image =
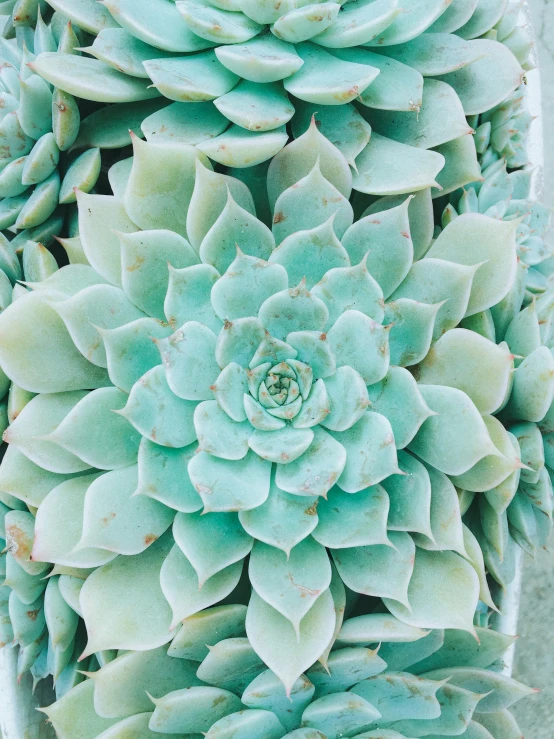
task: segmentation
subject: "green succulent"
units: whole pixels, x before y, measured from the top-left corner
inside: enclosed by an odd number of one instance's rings
[[[468,634],[454,630],[425,632],[406,626],[389,615],[378,612],[347,618],[338,634],[336,644],[325,662],[316,662],[293,683],[288,697],[277,676],[262,663],[249,642],[246,606],[231,604],[208,609],[186,620],[168,650],[164,647],[144,652],[129,652],[113,658],[100,669],[79,676],[79,682],[53,705],[43,709],[61,739],[73,739],[76,735],[112,739],[133,738],[148,739],[163,735],[228,739],[239,736],[243,739],[335,739],[342,736],[363,739],[406,739],[410,737],[462,735],[468,739],[508,739],[521,733],[508,708],[534,691],[499,672],[497,663],[514,638],[478,627],[479,644]]]
[[[152,650],[170,641],[179,622],[224,600],[239,586],[245,558],[254,593],[248,607],[248,637],[257,655],[289,688],[331,645],[338,625],[333,579],[357,593],[382,599],[391,613],[410,627],[472,629],[478,598],[493,607],[478,539],[464,523],[457,490],[483,492],[518,479],[522,466],[517,442],[495,415],[501,411],[519,422],[534,419],[538,394],[546,415],[554,392],[554,358],[544,345],[514,374],[512,349],[477,331],[484,315],[520,317],[516,223],[469,212],[454,218],[430,246],[433,225],[428,191],[395,205],[389,198],[375,201],[368,215],[353,223],[346,158],[312,125],[274,158],[266,175],[273,230],[255,218],[252,194],[243,182],[212,171],[207,160],[192,147],[134,142],[135,157],[123,180],[112,176],[120,197],[78,193],[79,235],[73,246],[89,264],[70,264],[36,282],[0,315],[0,363],[10,380],[33,396],[4,433],[9,445],[0,468],[0,488],[31,509],[6,514],[11,531],[6,558],[9,615],[20,643],[38,650],[36,630],[27,637],[29,603],[43,609],[50,639],[43,660],[58,679],[78,649],[84,657],[114,649]],[[86,648],[79,641],[77,615],[83,616],[88,636]],[[419,237],[420,258],[415,259],[412,232]],[[46,592],[43,568],[53,564]],[[140,599],[148,600],[149,610],[136,612]],[[268,642],[268,629],[279,637]]]
[[[2,119],[0,123],[0,228],[11,236],[14,232],[13,246],[21,250],[28,240],[41,241],[48,245],[63,231],[66,204],[75,202],[74,186],[89,192],[94,186],[100,173],[100,149],[92,149],[76,157],[66,154],[75,141],[79,129],[80,115],[78,104],[73,97],[58,89],[53,89],[32,70],[35,57],[43,53],[59,50],[74,54],[73,47],[79,43],[70,23],[63,29],[54,29],[43,21],[38,4],[34,3],[36,28],[19,24],[14,29],[20,32],[15,39],[0,39]],[[27,17],[17,2],[12,14],[14,18]]]
[[[501,157],[505,159],[508,167],[513,169],[527,166],[528,160],[526,146],[529,131],[533,118],[527,106],[526,84],[522,84],[518,89],[499,105],[478,117],[475,122],[476,132],[476,143],[484,169]]]
[[[361,183],[371,154],[407,156],[392,142],[409,143],[414,137],[413,123],[425,95],[428,119],[435,122],[435,132],[414,144],[421,150],[443,146],[469,132],[465,115],[480,114],[499,104],[519,86],[527,61],[520,44],[509,42],[518,33],[516,5],[495,2],[483,12],[465,0],[449,6],[438,0],[400,4],[393,0],[308,3],[303,0],[276,4],[253,0],[209,3],[204,0],[152,0],[139,6],[131,0],[53,0],[49,4],[55,11],[49,27],[52,36],[67,19],[86,41],[41,49],[31,68],[66,96],[109,104],[84,119],[74,147],[118,148],[127,145],[129,128],[150,141],[175,141],[196,146],[213,160],[230,167],[250,167],[270,159],[287,143],[289,121],[303,129],[306,109],[332,106],[329,122],[332,142],[347,134],[348,159],[356,159]],[[459,168],[472,154],[468,140],[438,151]],[[419,152],[421,161],[413,166],[438,172],[441,159]],[[370,129],[348,104],[353,101],[378,134],[370,140]],[[388,140],[392,111],[399,126],[398,136]],[[31,24],[37,17],[35,0],[24,0],[36,10],[25,16]],[[440,107],[449,111],[440,124],[433,111]],[[14,20],[19,42],[28,37]]]

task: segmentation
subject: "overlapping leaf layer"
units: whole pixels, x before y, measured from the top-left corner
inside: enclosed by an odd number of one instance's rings
[[[404,739],[427,736],[442,737],[463,735],[467,739],[518,739],[522,734],[509,709],[515,702],[535,691],[496,671],[502,655],[513,639],[479,627],[479,642],[466,633],[455,630],[425,632],[401,623],[389,614],[375,613],[348,617],[341,626],[334,647],[326,659],[315,663],[295,680],[287,694],[280,680],[260,659],[247,636],[251,616],[244,605],[229,604],[207,609],[200,614],[186,619],[170,647],[105,657],[101,668],[75,678],[76,685],[45,711],[61,739],[80,737],[151,739],[162,736],[220,739],[337,739],[342,736],[363,739]],[[278,650],[280,633],[269,630],[265,638]],[[349,602],[340,586],[334,592],[337,602]]]

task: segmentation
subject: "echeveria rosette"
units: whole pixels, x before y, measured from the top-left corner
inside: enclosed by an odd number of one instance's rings
[[[17,386],[35,394],[5,432],[9,446],[0,469],[0,487],[35,510],[32,561],[55,564],[50,581],[70,610],[82,615],[89,635],[85,655],[113,649],[149,650],[169,642],[179,622],[239,591],[251,593],[246,632],[257,654],[289,687],[314,660],[328,653],[342,617],[337,594],[343,586],[367,596],[383,598],[389,611],[414,628],[472,628],[478,596],[492,607],[480,547],[462,520],[456,487],[481,493],[520,471],[519,452],[495,416],[511,390],[513,356],[507,347],[459,325],[497,306],[517,317],[520,304],[508,297],[517,287],[516,224],[468,212],[450,223],[432,245],[427,197],[404,198],[353,223],[348,164],[340,152],[313,126],[274,159],[267,175],[273,230],[255,219],[253,197],[243,182],[213,171],[193,147],[135,142],[135,159],[123,178],[112,178],[119,196],[78,194],[80,248],[88,264],[72,264],[27,285],[30,289],[0,316],[2,368]],[[506,413],[533,401],[532,383],[515,383]],[[264,635],[268,625],[295,649],[271,652]],[[249,555],[249,581],[240,581],[244,558]],[[68,669],[73,676],[66,632],[62,630]],[[415,259],[411,232],[417,233],[419,258]],[[143,598],[150,607],[137,613],[135,604]]]
[[[246,739],[330,739],[348,736],[363,739],[405,739],[409,737],[458,735],[481,739],[504,739],[521,734],[510,709],[516,702],[535,691],[497,671],[497,665],[514,638],[478,627],[479,642],[465,632],[453,630],[425,632],[401,623],[389,614],[374,613],[346,618],[326,666],[317,661],[293,683],[289,697],[277,676],[259,658],[245,634],[248,616],[246,606],[235,603],[207,609],[197,616],[185,620],[172,645],[143,652],[130,652],[113,658],[99,670],[92,672],[57,702],[43,709],[60,739],[71,739],[82,728],[99,739],[108,739],[128,735],[148,739],[161,735],[205,736],[209,739],[220,739],[234,735]],[[265,637],[279,648],[278,635],[268,630]]]
[[[2,119],[0,123],[1,148],[0,153],[0,229],[12,237],[14,247],[21,250],[28,239],[50,245],[55,236],[62,235],[67,204],[75,202],[74,186],[89,192],[94,187],[100,173],[101,159],[99,149],[91,149],[75,157],[67,153],[75,141],[79,130],[80,114],[78,103],[73,96],[51,86],[34,72],[33,64],[37,55],[59,51],[70,54],[78,54],[79,39],[69,22],[47,24],[43,19],[37,2],[31,3],[17,3],[13,10],[17,33],[14,38],[2,39],[0,53],[2,60]],[[43,11],[48,6],[41,4]]]
[[[527,57],[512,25],[516,8],[497,1],[483,10],[468,0],[451,7],[438,0],[401,3],[392,0],[309,3],[301,0],[278,4],[249,0],[227,3],[198,0],[155,0],[139,6],[131,0],[84,1],[54,0],[49,5],[55,9],[51,26],[57,25],[59,17],[69,18],[74,26],[93,36],[81,55],[49,49],[40,54],[33,67],[43,78],[68,95],[109,104],[85,119],[75,146],[118,148],[127,145],[129,128],[151,141],[175,141],[196,146],[218,163],[235,168],[251,167],[266,161],[282,149],[288,139],[287,123],[303,117],[305,106],[334,107],[331,141],[339,141],[344,133],[355,141],[349,152],[359,157],[358,171],[368,170],[368,157],[377,151],[390,159],[396,136],[389,139],[390,115],[396,111],[401,129],[410,128],[427,97],[430,120],[438,119],[430,109],[433,102],[449,115],[439,117],[451,136],[434,144],[420,139],[413,147],[427,149],[462,137],[468,130],[464,115],[477,115],[500,103],[520,85]],[[377,134],[369,149],[369,127],[356,118],[357,135],[350,130],[353,115],[347,111],[354,100]],[[447,148],[446,155],[458,162],[461,146],[466,159],[472,155],[466,140]]]

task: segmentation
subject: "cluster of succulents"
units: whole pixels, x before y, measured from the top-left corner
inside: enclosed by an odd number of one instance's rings
[[[342,735],[381,739],[462,734],[469,739],[509,739],[521,735],[506,708],[529,691],[500,673],[498,661],[511,640],[481,627],[496,607],[490,580],[506,587],[515,575],[515,549],[534,554],[551,529],[554,458],[554,305],[547,209],[531,199],[525,145],[530,119],[522,92],[530,45],[518,22],[519,4],[385,0],[314,3],[216,0],[7,0],[0,13],[9,13],[0,47],[4,108],[0,137],[25,148],[0,148],[0,229],[0,421],[5,443],[0,468],[0,515],[5,581],[0,590],[0,645],[19,644],[19,675],[53,676],[58,701],[45,710],[61,739],[125,739],[167,734],[215,739],[333,739]]]

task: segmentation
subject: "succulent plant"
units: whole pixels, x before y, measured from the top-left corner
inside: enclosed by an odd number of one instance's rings
[[[473,212],[457,216],[415,260],[412,231],[429,242],[433,225],[428,190],[398,204],[378,199],[368,214],[353,224],[347,160],[312,124],[306,132],[274,158],[266,175],[273,230],[255,218],[252,195],[242,181],[211,171],[208,160],[191,147],[134,142],[134,161],[123,179],[111,176],[121,196],[78,194],[79,247],[87,264],[70,264],[37,281],[0,315],[0,362],[8,378],[33,396],[6,431],[7,451],[0,467],[0,488],[37,511],[13,515],[16,535],[26,536],[27,546],[6,555],[13,601],[24,607],[40,598],[46,582],[24,569],[52,565],[44,602],[45,623],[52,624],[45,658],[60,676],[79,646],[84,657],[114,649],[150,650],[169,642],[179,622],[227,598],[240,585],[245,557],[253,593],[248,607],[247,632],[254,651],[290,690],[300,675],[330,648],[342,618],[336,595],[342,581],[354,592],[382,599],[392,614],[413,628],[459,628],[471,631],[478,598],[492,606],[480,544],[463,521],[456,488],[480,493],[518,478],[522,465],[517,442],[493,413],[525,421],[534,413],[539,385],[545,415],[554,391],[551,350],[540,345],[537,358],[513,373],[514,350],[477,330],[490,312],[520,317],[516,224]],[[88,637],[86,649],[80,643],[77,614],[83,615]],[[149,611],[136,612],[136,602],[147,598]],[[56,620],[58,608],[75,615]],[[269,643],[268,628],[280,637]]]
[[[481,114],[500,103],[517,88],[528,65],[521,43],[514,43],[518,6],[497,2],[484,12],[469,0],[462,0],[451,8],[440,0],[413,2],[401,9],[395,0],[308,3],[303,0],[275,5],[250,0],[210,3],[203,0],[152,0],[139,6],[131,0],[78,0],[52,0],[48,5],[56,9],[49,26],[39,25],[55,37],[62,23],[69,19],[81,42],[44,46],[31,68],[64,94],[109,105],[92,112],[84,121],[74,147],[118,148],[127,145],[129,128],[153,141],[176,141],[197,146],[215,161],[230,167],[249,167],[273,157],[288,141],[287,124],[305,116],[306,107],[332,106],[335,110],[329,121],[333,141],[348,131],[348,149],[353,161],[360,154],[359,171],[364,172],[369,146],[388,158],[393,142],[381,140],[391,127],[391,111],[397,111],[398,143],[414,137],[413,124],[425,94],[429,121],[438,105],[450,112],[434,135],[416,142],[420,149],[442,146],[469,131],[463,115]],[[468,141],[449,146],[445,155],[460,166],[459,158],[472,156]],[[354,100],[379,135],[369,141],[369,128],[345,105]],[[24,0],[36,10],[25,15],[26,22],[41,21],[34,1]],[[12,25],[20,32],[23,15],[15,6]],[[30,35],[19,32],[20,43]],[[426,167],[433,169],[430,156]]]
[[[21,249],[28,240],[41,241],[48,245],[56,235],[62,235],[65,215],[64,205],[75,202],[74,186],[89,192],[94,186],[100,173],[100,149],[91,149],[76,157],[66,153],[74,143],[79,130],[80,116],[78,104],[72,96],[58,89],[54,89],[33,71],[34,56],[59,50],[71,54],[79,52],[72,49],[80,43],[70,24],[60,29],[47,25],[41,15],[38,3],[34,3],[36,27],[17,24],[17,38],[2,39],[0,44],[2,119],[0,123],[0,137],[2,144],[0,151],[0,229],[10,234],[15,232],[14,247]],[[17,2],[13,12],[14,18],[25,17],[22,10],[17,10],[22,4]]]
[[[171,646],[143,652],[127,652],[94,671],[44,711],[61,739],[73,739],[76,735],[112,739],[130,736],[148,739],[163,735],[226,739],[236,736],[246,739],[328,739],[355,737],[362,739],[405,739],[409,737],[462,735],[468,739],[507,739],[522,734],[508,708],[518,700],[535,691],[498,672],[498,661],[513,639],[479,627],[479,643],[466,633],[454,630],[424,632],[401,623],[388,614],[375,612],[346,619],[326,665],[317,662],[295,681],[288,698],[279,679],[259,658],[245,635],[248,625],[245,605],[230,604],[211,608],[185,620]]]

